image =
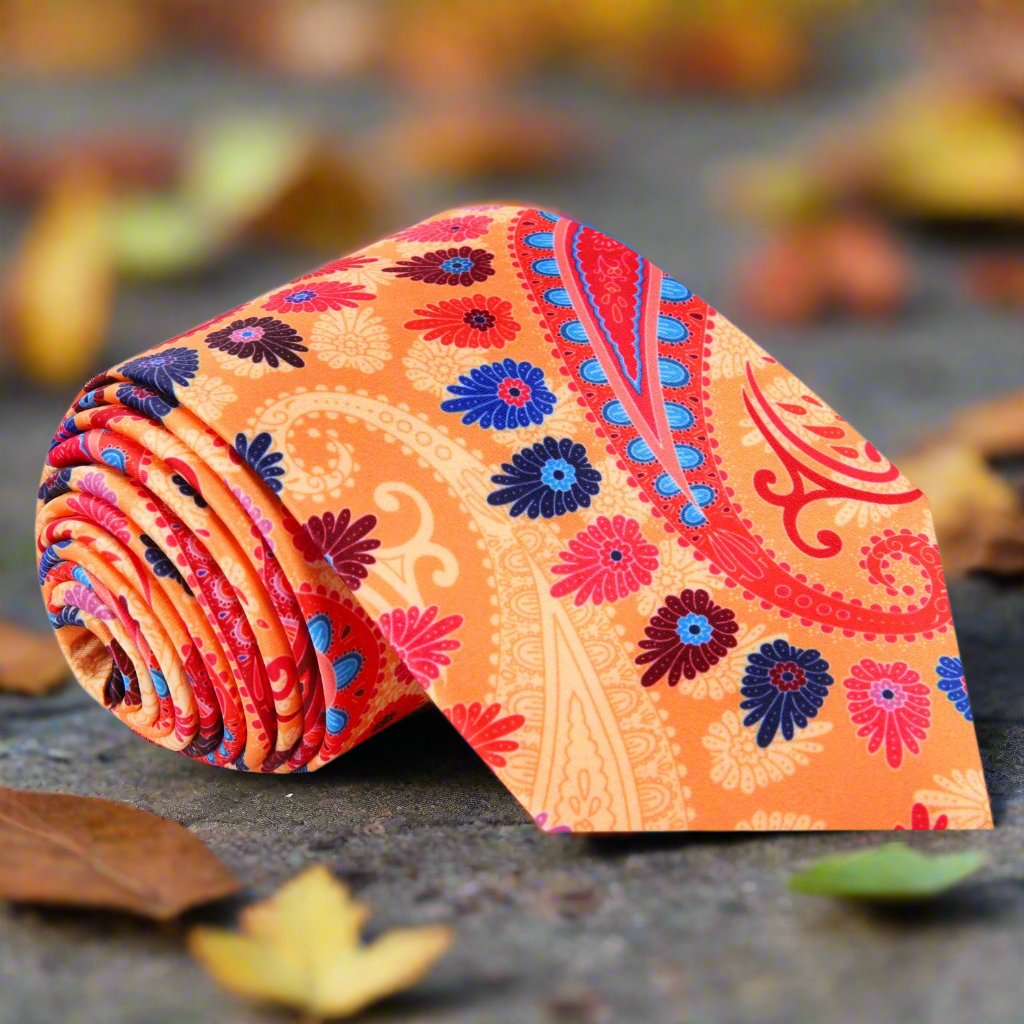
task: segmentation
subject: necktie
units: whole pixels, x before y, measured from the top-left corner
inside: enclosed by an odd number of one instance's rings
[[[471,206],[432,217],[198,326],[89,381],[57,430],[43,473],[37,516],[40,584],[56,634],[82,686],[138,734],[201,762],[255,772],[305,772],[320,766],[432,700],[545,831],[904,828],[924,817],[962,828],[990,827],[990,814],[942,569],[925,498],[901,472],[815,394],[682,283],[597,229],[534,208]]]

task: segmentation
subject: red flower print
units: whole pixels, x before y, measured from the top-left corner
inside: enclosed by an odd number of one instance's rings
[[[481,249],[463,246],[438,250],[415,256],[408,260],[399,261],[396,266],[384,268],[385,272],[430,284],[471,286],[474,282],[481,282],[495,273],[492,265],[493,255]]]
[[[902,764],[904,747],[912,753],[919,753],[919,742],[925,739],[930,723],[930,689],[920,682],[919,674],[902,662],[887,664],[864,659],[851,669],[851,677],[844,680],[851,719],[854,724],[860,726],[856,735],[868,737],[868,753],[875,753],[884,743],[887,762],[894,769]]]
[[[362,286],[346,282],[328,280],[311,282],[307,285],[295,285],[275,293],[264,304],[263,308],[272,311],[284,313],[307,312],[321,312],[345,307],[354,308],[360,302],[374,299],[375,295],[365,290]]]
[[[439,677],[441,669],[452,662],[447,652],[456,651],[461,645],[460,640],[447,636],[462,625],[462,616],[454,614],[437,619],[439,610],[436,605],[423,609],[414,606],[407,609],[396,608],[384,613],[378,624],[385,638],[400,657],[403,671],[426,687]]]
[[[477,238],[485,234],[492,223],[492,218],[478,214],[468,214],[461,217],[442,218],[421,223],[397,233],[394,237],[407,241],[426,242],[461,242]]]
[[[645,630],[646,638],[637,644],[643,651],[635,660],[638,665],[648,665],[641,679],[642,685],[651,686],[667,674],[669,686],[676,686],[682,677],[692,679],[715,665],[736,643],[735,634],[739,629],[734,612],[715,603],[706,590],[698,589],[685,589],[678,596],[668,595],[665,603],[651,619]]]
[[[376,257],[357,255],[351,255],[333,260],[302,276],[297,280],[306,280],[322,276],[354,270],[359,270],[378,261]]]
[[[380,547],[380,540],[366,536],[376,526],[377,518],[369,514],[353,520],[351,510],[343,509],[336,515],[329,511],[320,516],[312,516],[295,536],[296,545],[308,561],[327,560],[351,589],[356,591],[368,574],[367,567],[375,563],[375,558],[370,552]]]
[[[551,570],[553,574],[566,577],[551,587],[551,595],[558,597],[575,592],[574,602],[578,607],[588,600],[597,605],[605,601],[619,600],[651,583],[652,573],[658,566],[657,548],[646,541],[635,519],[616,514],[612,519],[600,515],[594,524],[581,531],[569,543],[568,550],[561,553],[560,560]]]
[[[949,821],[947,814],[940,814],[935,820],[934,824],[931,823],[929,811],[923,803],[918,802],[912,805],[910,830],[947,830]],[[906,830],[905,826],[901,824],[895,824],[894,830]]]
[[[481,758],[491,767],[504,767],[507,763],[504,755],[518,749],[519,742],[505,738],[524,724],[525,720],[521,714],[513,714],[498,718],[502,705],[495,703],[484,709],[481,703],[474,702],[468,705],[458,704],[444,710],[444,714]]]
[[[501,297],[467,296],[430,303],[424,308],[413,310],[419,318],[405,323],[407,329],[425,332],[422,337],[427,341],[437,340],[446,345],[453,345],[458,348],[501,348],[518,334],[521,328],[512,315],[512,303]]]

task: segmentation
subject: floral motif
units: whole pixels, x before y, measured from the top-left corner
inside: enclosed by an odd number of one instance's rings
[[[204,422],[211,423],[220,418],[225,407],[229,404],[236,401],[238,397],[236,390],[219,376],[208,376],[204,375],[190,385],[187,398],[187,406]]]
[[[816,716],[834,681],[828,671],[830,667],[818,650],[796,648],[783,639],[777,639],[773,642],[762,644],[758,651],[749,654],[741,694],[746,698],[739,707],[748,712],[743,722],[746,727],[761,723],[757,735],[757,744],[762,747],[769,746],[780,727],[785,741],[793,740],[796,728],[805,729],[810,719]]]
[[[719,722],[712,722],[701,742],[710,755],[712,763],[710,779],[727,790],[738,790],[747,795],[794,774],[798,767],[808,765],[812,754],[820,753],[824,748],[818,740],[832,730],[831,722],[813,722],[789,743],[764,747],[757,744],[750,730],[743,728],[739,715],[732,711],[726,711]]]
[[[341,510],[337,515],[329,511],[320,516],[311,516],[295,537],[296,545],[307,560],[314,561],[322,558],[330,564],[352,590],[356,590],[368,574],[368,567],[376,561],[375,556],[369,553],[380,547],[380,540],[367,536],[377,524],[376,516],[368,514],[353,520],[351,510],[346,508]]]
[[[281,464],[284,453],[271,451],[272,437],[267,431],[256,435],[250,440],[242,433],[237,434],[234,447],[239,456],[259,475],[267,487],[275,493],[280,493],[284,484],[279,478],[285,475],[285,469]]]
[[[270,316],[259,317],[252,316],[234,321],[207,335],[205,340],[208,347],[256,364],[265,363],[274,370],[283,362],[297,368],[304,366],[304,361],[298,353],[307,351],[302,339],[291,325]]]
[[[483,281],[494,274],[493,255],[486,250],[465,246],[437,250],[398,261],[397,265],[385,268],[385,272],[430,284],[458,286],[469,286]]]
[[[178,406],[178,400],[171,394],[164,395],[151,389],[149,385],[140,385],[133,383],[126,383],[118,386],[116,390],[116,396],[118,401],[127,408],[131,409],[150,419],[162,422],[163,418]]]
[[[417,391],[431,392],[443,398],[450,381],[468,372],[477,364],[478,357],[471,349],[460,349],[453,346],[440,347],[418,337],[409,347],[402,360],[406,376]],[[523,444],[520,436],[517,446]]]
[[[355,310],[343,309],[328,313],[318,318],[313,325],[310,337],[310,349],[333,369],[351,367],[363,373],[378,372],[392,356],[388,333],[381,317],[375,315],[369,306]]]
[[[505,755],[519,748],[518,742],[507,738],[509,734],[520,728],[526,721],[521,714],[512,714],[501,717],[501,704],[493,703],[485,709],[479,701],[468,705],[460,703],[444,710],[444,714],[476,752],[489,765],[498,769],[507,765]]]
[[[492,222],[492,218],[478,214],[469,214],[459,217],[446,217],[420,223],[397,233],[394,237],[401,240],[427,243],[434,242],[461,242],[481,237],[486,233]]]
[[[875,753],[884,743],[887,763],[895,770],[902,764],[904,748],[915,754],[920,752],[919,741],[925,740],[930,723],[930,689],[921,682],[919,674],[902,662],[880,663],[870,659],[864,659],[851,668],[851,677],[845,680],[851,721],[860,727],[856,735],[868,737],[868,753]]]
[[[954,769],[948,777],[940,774],[934,775],[933,779],[936,789],[917,791],[914,796],[915,801],[925,804],[934,813],[947,815],[950,829],[977,829],[990,828],[992,824],[991,812],[983,774],[977,769]]]
[[[453,345],[460,348],[501,348],[518,334],[522,328],[512,315],[512,304],[506,299],[476,295],[443,300],[413,311],[419,319],[409,320],[405,325],[406,329],[426,332],[422,335],[426,341],[438,340],[445,345]]]
[[[812,815],[778,811],[768,812],[764,810],[760,810],[753,813],[749,819],[738,822],[734,829],[738,831],[800,831],[825,830],[825,820],[815,819]]]
[[[199,362],[198,354],[194,349],[179,347],[162,350],[139,357],[124,364],[120,369],[121,373],[134,382],[148,386],[161,393],[165,400],[172,406],[176,406],[178,402],[175,395],[175,385],[187,387],[198,372]]]
[[[658,566],[658,549],[644,538],[637,520],[620,515],[609,518],[603,515],[569,541],[568,549],[560,553],[560,561],[550,568],[553,575],[566,577],[552,586],[551,594],[558,598],[574,592],[574,602],[578,607],[589,601],[596,605],[606,601],[617,601],[651,583],[652,573]]]
[[[267,310],[281,313],[320,312],[339,309],[344,307],[355,308],[358,303],[374,299],[375,295],[367,291],[359,285],[348,282],[329,280],[311,282],[307,285],[287,288],[272,294],[262,307]]]
[[[482,428],[502,430],[541,423],[554,407],[557,398],[547,387],[543,371],[528,362],[518,362],[508,357],[503,361],[480,366],[459,378],[459,384],[449,386],[447,390],[457,397],[444,401],[441,406],[444,412],[462,413],[462,422],[467,425],[478,422]]]
[[[939,660],[935,670],[938,677],[937,685],[940,690],[944,692],[957,711],[961,713],[966,721],[973,722],[973,717],[961,658],[942,655]]]
[[[701,563],[694,559],[687,549],[683,548],[675,537],[666,537],[657,543],[659,565],[653,576],[652,585],[641,590],[637,597],[637,611],[646,618],[652,616],[662,604],[662,593],[678,593],[684,589],[711,585],[717,582],[714,577],[709,577]]]
[[[147,562],[152,568],[154,575],[172,580],[181,586],[187,593],[192,594],[191,590],[178,569],[157,542],[145,534],[141,534],[139,538],[145,549],[144,555]]]
[[[358,272],[378,262],[377,258],[360,254],[352,255],[332,260],[312,271],[299,277],[298,280],[308,280],[336,273],[343,273]]]
[[[491,479],[500,488],[487,496],[490,505],[511,505],[509,512],[513,518],[525,513],[530,519],[555,517],[587,507],[600,488],[601,474],[590,465],[584,446],[568,438],[556,439],[547,436],[543,441],[526,447],[514,456],[512,462],[502,464],[503,473],[494,475]]]
[[[646,638],[638,643],[643,652],[635,658],[637,665],[648,665],[641,679],[642,686],[652,686],[667,674],[669,686],[676,686],[682,678],[691,679],[715,665],[736,643],[736,634],[739,628],[734,612],[715,603],[705,589],[686,589],[677,595],[669,595],[645,628]]]
[[[916,802],[912,805],[910,830],[946,830],[949,825],[949,819],[947,814],[939,814],[932,823],[929,810],[926,805],[920,802]],[[894,830],[908,830],[903,824],[897,824],[893,826]]]
[[[459,649],[461,641],[448,635],[460,627],[463,621],[462,615],[453,614],[438,618],[439,608],[434,605],[423,609],[413,606],[406,609],[396,608],[383,613],[378,624],[384,636],[401,659],[399,674],[416,680],[426,688],[441,675],[441,670],[451,664],[449,653]]]
[[[207,508],[207,503],[198,488],[198,484],[194,481],[189,481],[185,476],[180,473],[175,473],[171,475],[171,481],[181,494],[191,499],[196,506],[200,508]]]

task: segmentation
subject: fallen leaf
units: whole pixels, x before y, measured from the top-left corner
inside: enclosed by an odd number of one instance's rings
[[[130,0],[104,0],[101,13],[93,0],[62,0],[58,3],[40,3],[35,0],[6,0],[2,7],[3,27],[4,70],[50,76],[92,73],[124,69],[137,63],[157,45],[160,27],[158,5]]]
[[[1024,308],[1024,255],[1011,254],[978,256],[969,262],[966,274],[968,290],[978,299],[991,303]]]
[[[69,794],[29,792],[0,788],[0,899],[27,903],[118,910],[158,920],[171,919],[188,908],[233,894],[240,886],[232,872],[183,826],[126,804]]]
[[[376,162],[407,176],[423,176],[441,179],[463,179],[553,174],[568,168],[582,157],[586,149],[580,128],[548,113],[523,106],[494,101],[489,104],[463,104],[458,107],[428,107],[409,114],[385,128],[368,142],[377,157]]]
[[[185,163],[181,198],[221,236],[259,234],[313,247],[339,250],[363,240],[375,223],[380,211],[380,198],[360,169],[343,154],[338,146],[287,120],[269,117],[242,117],[210,123],[201,131]]]
[[[767,321],[781,323],[804,323],[829,311],[866,318],[888,317],[904,304],[909,290],[910,270],[901,246],[892,231],[879,222],[857,216],[836,216],[783,226],[749,257],[739,272],[739,289],[742,300],[751,313]]]
[[[199,926],[189,936],[189,948],[216,980],[241,996],[277,1003],[305,1012],[318,1020],[352,1015],[372,1003],[415,984],[450,946],[453,936],[449,927],[435,926],[393,930],[366,945],[359,942],[360,931],[369,913],[366,907],[351,900],[348,890],[323,866],[313,866],[287,883],[273,896],[242,911],[239,933]]]
[[[137,278],[164,278],[177,276],[201,268],[222,251],[227,242],[226,234],[205,214],[175,195],[155,195],[142,194],[126,196],[114,201],[111,211],[111,241],[115,263],[119,272]]]
[[[942,894],[978,870],[986,861],[986,855],[978,850],[950,854],[926,855],[901,843],[889,843],[877,848],[827,856],[790,877],[790,889],[805,894],[877,902],[908,902],[928,899]]]
[[[947,578],[954,578],[972,570],[981,570],[1003,575],[1014,575],[1024,572],[1024,506],[1014,489],[989,466],[978,450],[953,437],[943,435],[899,461],[902,471],[928,497]]]
[[[1024,391],[1019,391],[988,401],[974,404],[956,414],[950,424],[948,434],[958,438],[961,443],[973,448],[986,458],[995,459],[1024,456]]]
[[[56,388],[78,383],[92,371],[111,313],[113,278],[109,234],[109,191],[105,178],[91,166],[71,165],[55,183],[23,239],[8,275],[2,300],[10,335],[12,356],[30,381]]]
[[[0,621],[0,692],[17,693],[30,696],[43,694],[52,691],[67,682],[70,676],[70,671],[61,650],[52,633],[40,633],[27,631],[9,622]]]

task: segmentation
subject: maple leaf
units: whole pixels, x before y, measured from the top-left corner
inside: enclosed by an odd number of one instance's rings
[[[322,1019],[351,1016],[370,1004],[415,984],[449,947],[454,934],[444,925],[392,930],[367,945],[360,942],[360,932],[368,916],[368,907],[353,901],[348,890],[322,865],[311,867],[284,885],[275,895],[242,911],[239,932],[204,927],[194,928],[189,937],[190,950],[218,982],[241,996],[282,1004]]]

